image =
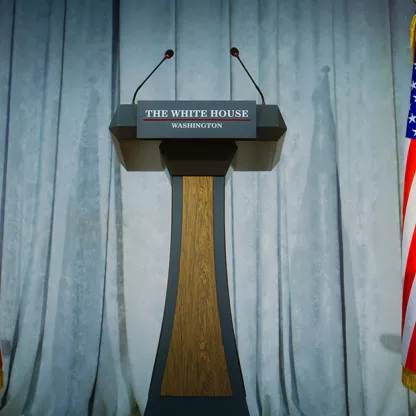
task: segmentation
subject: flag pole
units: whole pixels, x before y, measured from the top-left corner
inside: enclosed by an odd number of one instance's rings
[[[411,56],[412,64],[414,61],[414,56],[416,44],[416,13],[415,13],[412,19],[410,27],[410,42]],[[416,4],[416,0],[414,0],[414,4]]]

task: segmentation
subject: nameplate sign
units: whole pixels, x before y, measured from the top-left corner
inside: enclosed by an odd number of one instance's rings
[[[137,136],[141,139],[197,138],[256,139],[256,101],[138,101],[137,106],[138,115],[137,130]]]

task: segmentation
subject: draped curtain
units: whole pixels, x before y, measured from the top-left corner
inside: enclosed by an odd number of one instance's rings
[[[227,259],[232,312],[250,415],[333,416],[409,416],[416,408],[415,399],[401,386],[400,341],[401,298],[400,221],[403,150],[411,71],[407,32],[414,8],[411,1],[315,0],[175,0],[89,0],[0,0],[0,336],[6,383],[0,394],[0,415],[143,415],[161,326],[168,271],[171,211],[171,188],[165,173],[134,173],[120,168],[107,129],[117,104],[130,102],[135,88],[159,62],[165,49],[175,49],[175,57],[164,63],[138,94],[141,100],[260,100],[256,91],[228,48],[238,46],[242,59],[263,90],[267,104],[278,104],[288,127],[280,163],[272,172],[234,173],[226,187]]]

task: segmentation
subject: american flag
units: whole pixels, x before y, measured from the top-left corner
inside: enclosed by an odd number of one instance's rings
[[[410,100],[410,105],[407,122],[405,149],[406,155],[406,161],[404,177],[402,240],[402,270],[404,277],[402,307],[402,380],[404,386],[416,392],[416,333],[415,329],[416,317],[416,282],[414,282],[416,273],[416,178],[415,174],[416,170],[416,61],[414,56]],[[415,33],[411,33],[412,48],[414,48],[413,40]]]

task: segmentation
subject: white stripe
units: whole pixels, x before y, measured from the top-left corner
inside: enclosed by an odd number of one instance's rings
[[[406,138],[406,140],[404,142],[404,153],[403,153],[405,156],[405,161],[406,161],[408,153],[408,150],[412,139]]]
[[[416,176],[415,174],[410,191],[406,209],[405,220],[403,227],[402,246],[402,276],[404,275],[410,247],[411,242],[416,223]]]
[[[416,321],[416,284],[413,284],[411,290],[405,316],[405,322],[403,330],[402,345],[402,364],[404,365],[406,362],[408,352],[412,336]]]

